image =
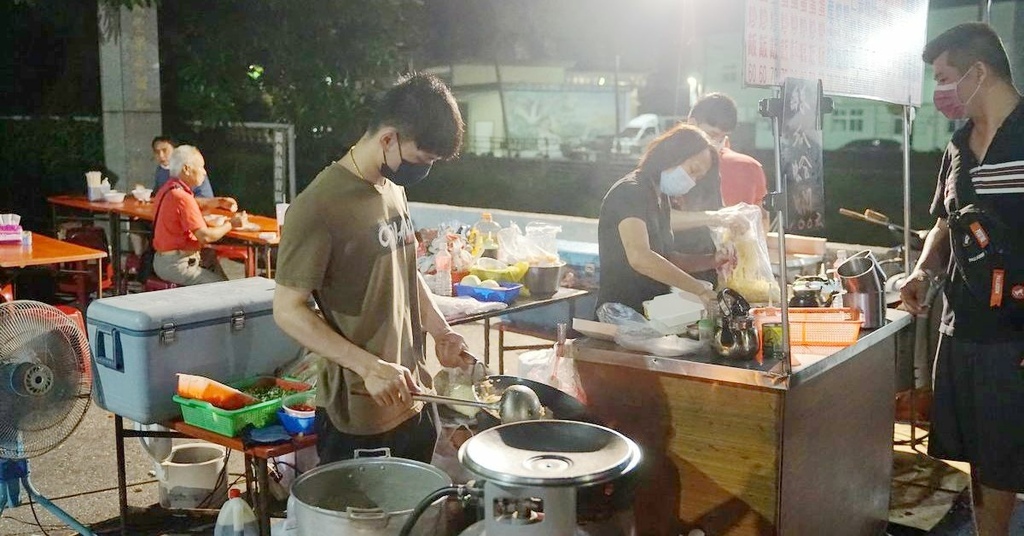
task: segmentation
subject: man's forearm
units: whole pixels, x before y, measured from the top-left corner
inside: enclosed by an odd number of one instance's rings
[[[417,273],[417,279],[416,292],[418,292],[419,313],[423,327],[430,335],[435,335],[447,332],[451,329],[441,312],[433,300],[433,296],[421,274]]]
[[[949,230],[945,220],[939,219],[927,235],[922,251],[922,253],[915,267],[915,270],[922,270],[935,273],[944,271],[948,262],[949,254]]]
[[[305,348],[355,372],[365,378],[368,370],[379,358],[367,352],[336,332],[308,306],[274,306],[274,320],[282,330]]]

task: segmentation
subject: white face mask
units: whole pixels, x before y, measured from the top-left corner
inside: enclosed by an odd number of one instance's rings
[[[696,186],[696,182],[681,165],[674,168],[661,172],[659,188],[663,194],[672,197],[682,196],[689,192],[692,188]]]

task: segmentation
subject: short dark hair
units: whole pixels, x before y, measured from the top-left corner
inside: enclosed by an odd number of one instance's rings
[[[734,100],[724,93],[714,93],[706,94],[694,104],[689,115],[692,120],[712,126],[726,132],[732,132],[736,128],[738,121],[738,112]]]
[[[695,126],[687,124],[678,124],[651,142],[647,149],[640,159],[638,167],[639,175],[651,181],[660,176],[662,171],[678,166],[688,159],[711,147],[711,142],[706,133]],[[714,162],[716,151],[711,151]]]
[[[151,149],[154,149],[156,144],[160,142],[165,142],[175,147],[175,144],[171,137],[163,135],[159,135],[154,137],[151,143]]]
[[[385,126],[397,128],[401,139],[415,141],[419,149],[447,159],[458,156],[463,137],[464,123],[456,101],[448,86],[439,77],[426,73],[413,73],[403,77],[383,95],[377,104],[367,132],[374,132]]]
[[[972,64],[979,61],[990,67],[1001,79],[1012,84],[1012,73],[1005,49],[998,35],[989,24],[978,22],[967,22],[949,29],[927,43],[921,56],[925,63],[932,64],[943,52],[948,52],[948,63],[965,75]]]

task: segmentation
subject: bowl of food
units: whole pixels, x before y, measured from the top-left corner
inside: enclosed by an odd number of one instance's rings
[[[123,203],[127,193],[112,190],[103,194],[105,201],[109,203]]]
[[[315,417],[297,417],[288,412],[282,407],[276,413],[281,424],[288,433],[294,435],[313,433],[314,427]]]
[[[209,215],[204,215],[204,219],[209,226],[214,227],[218,227],[222,225],[229,220],[225,215],[211,214],[207,214]]]
[[[148,202],[151,198],[153,190],[148,188],[137,188],[131,191],[133,197],[137,200],[141,202]]]
[[[302,419],[307,418],[313,418],[315,415],[315,392],[311,391],[305,391],[288,395],[282,398],[281,405],[284,412],[293,417]]]

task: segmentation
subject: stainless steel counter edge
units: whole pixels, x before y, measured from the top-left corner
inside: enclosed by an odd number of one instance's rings
[[[749,368],[743,366],[720,363],[709,363],[706,358],[684,356],[676,357],[660,357],[626,350],[612,343],[585,337],[575,340],[568,355],[580,361],[618,366],[673,375],[693,377],[773,389],[785,390],[810,380],[847,361],[866,349],[892,336],[911,323],[912,317],[909,313],[887,308],[887,323],[883,327],[868,331],[863,331],[859,340],[854,344],[810,365],[797,370],[788,378],[781,375],[781,367]]]

